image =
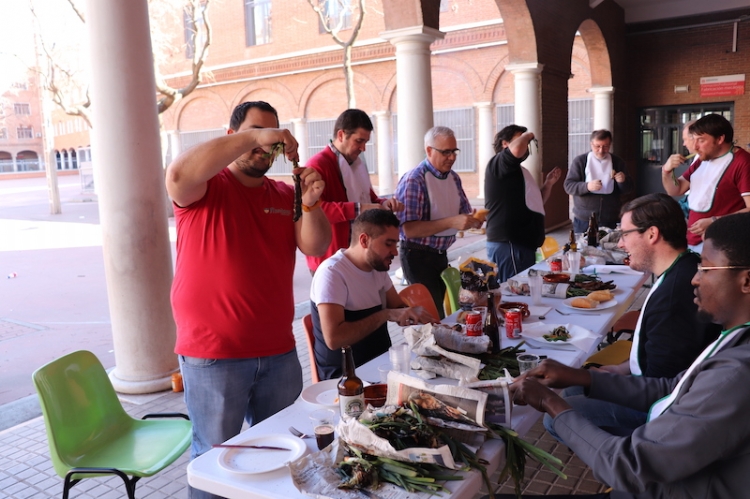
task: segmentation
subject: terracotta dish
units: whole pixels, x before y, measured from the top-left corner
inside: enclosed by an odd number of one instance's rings
[[[570,281],[570,274],[564,273],[551,273],[543,275],[543,281],[550,283],[565,283]]]
[[[364,393],[365,403],[370,405],[374,407],[382,407],[385,403],[387,395],[387,384],[372,384],[364,387]]]
[[[498,307],[498,312],[505,318],[506,311],[510,309],[516,308],[520,309],[522,314],[522,318],[526,318],[530,316],[530,312],[527,304],[519,302],[502,302]]]

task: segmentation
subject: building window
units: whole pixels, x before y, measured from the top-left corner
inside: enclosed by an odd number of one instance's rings
[[[0,128],[0,140],[6,140],[8,139],[7,130],[6,128]]]
[[[27,103],[14,103],[14,113],[17,115],[29,115],[31,114],[30,105]]]
[[[193,11],[194,7],[191,3],[184,8],[183,17],[184,34],[186,49],[186,58],[191,59],[195,58],[196,47],[200,48],[204,46],[206,38],[204,13],[205,11],[205,5],[200,6],[201,12],[194,16]]]
[[[17,135],[19,139],[29,139],[33,138],[33,129],[34,128],[30,127],[19,126],[17,129]]]
[[[252,46],[265,44],[271,42],[271,0],[244,0],[245,29],[246,39],[246,46]]]
[[[351,0],[321,0],[319,4],[325,19],[325,26],[319,16],[319,33],[325,33],[329,31],[338,31],[344,29],[350,29],[352,26],[352,19]]]

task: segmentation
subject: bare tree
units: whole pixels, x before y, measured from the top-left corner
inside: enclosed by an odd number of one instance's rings
[[[317,14],[323,27],[332,37],[334,41],[344,49],[343,67],[344,71],[348,108],[356,108],[356,102],[354,88],[354,75],[352,67],[352,49],[361,30],[366,12],[365,0],[307,0],[309,4]],[[340,37],[341,30],[349,27],[352,22],[352,16],[356,16],[351,27],[351,35],[347,41]]]
[[[205,74],[203,68],[212,39],[212,29],[208,15],[210,0],[150,0],[149,4],[152,18],[152,44],[154,48],[154,58],[157,104],[158,113],[162,113],[196,89]],[[90,116],[92,103],[84,71],[79,69],[62,55],[63,50],[56,50],[55,43],[49,44],[39,29],[38,43],[46,61],[40,61],[41,80],[45,89],[49,91],[53,102],[68,115],[81,117],[90,127],[94,127]],[[169,52],[174,52],[173,40],[167,40],[164,35],[170,30],[162,30],[159,21],[165,17],[161,14],[167,11],[184,13],[185,32],[192,32],[192,38],[185,42],[191,46],[192,57],[191,64],[191,77],[187,84],[180,88],[175,88],[168,85],[160,70],[160,63]],[[86,22],[85,14],[74,0],[66,0],[82,27]],[[33,0],[29,0],[32,13],[38,22],[38,17],[34,7]]]

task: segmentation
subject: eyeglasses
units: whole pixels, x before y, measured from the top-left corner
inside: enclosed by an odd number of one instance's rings
[[[625,230],[621,230],[617,231],[617,235],[618,234],[620,238],[624,238],[624,236],[630,233],[635,232],[643,233],[644,231],[643,229],[639,228],[635,228],[633,229]]]
[[[730,270],[746,270],[750,269],[750,266],[703,266],[698,263],[697,267],[697,272],[702,273],[711,270],[729,269]]]
[[[440,153],[445,157],[448,157],[452,155],[456,155],[457,156],[460,151],[461,150],[457,148],[455,149],[440,149],[433,147],[432,148],[432,149]]]

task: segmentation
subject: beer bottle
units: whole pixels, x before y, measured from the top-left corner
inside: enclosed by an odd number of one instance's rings
[[[337,385],[339,397],[340,412],[343,419],[358,418],[364,409],[364,386],[362,380],[356,376],[353,355],[350,347],[342,347],[343,365],[343,375]]]
[[[598,224],[596,218],[595,212],[592,212],[589,220],[589,224],[587,232],[587,246],[594,247],[598,246]]]
[[[494,297],[494,293],[488,293],[487,305],[488,309],[487,311],[488,317],[484,327],[484,334],[488,336],[492,344],[491,349],[491,353],[498,353],[501,348],[499,328],[499,321],[497,317],[497,310],[495,306]]]
[[[577,245],[574,230],[572,229],[570,230],[569,241],[569,251],[573,251],[573,252],[577,251]]]

